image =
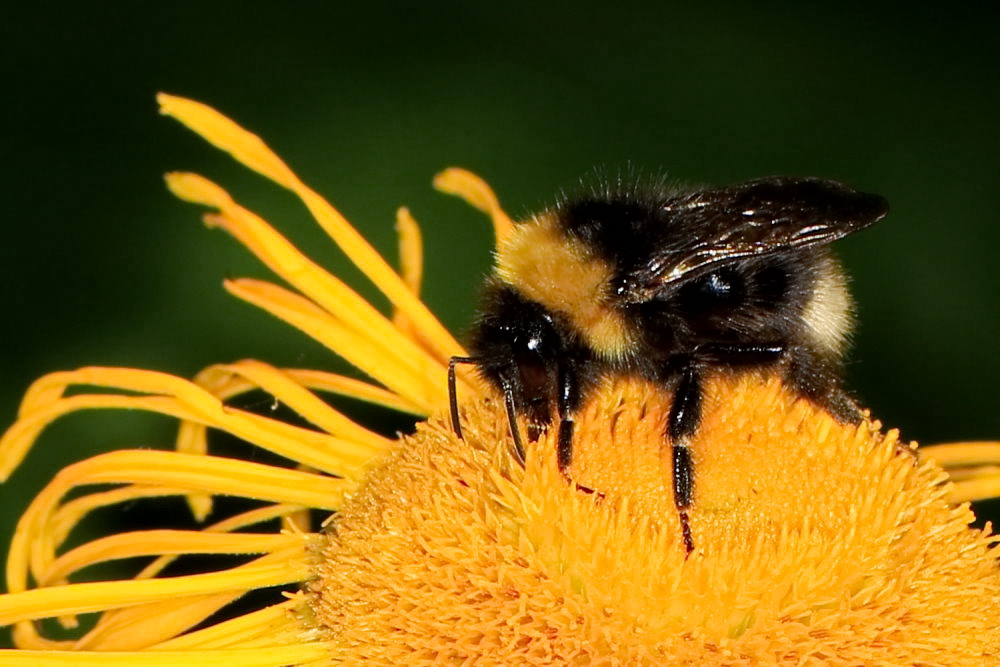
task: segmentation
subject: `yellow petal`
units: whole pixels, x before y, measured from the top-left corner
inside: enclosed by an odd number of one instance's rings
[[[285,665],[300,665],[322,660],[329,653],[326,645],[319,642],[304,642],[288,646],[241,649],[213,650],[117,652],[98,652],[10,651],[3,654],[5,664],[38,667],[98,666],[105,667],[119,665],[123,667],[133,667],[137,665],[157,666],[214,667],[221,665],[240,665],[246,667],[281,667]]]
[[[445,193],[457,195],[476,208],[488,214],[493,222],[495,234],[496,247],[499,247],[512,231],[515,224],[503,210],[494,192],[484,181],[474,174],[464,169],[456,168],[450,168],[441,172],[434,177],[433,183],[434,187]]]
[[[301,581],[310,576],[304,557],[286,551],[283,559],[273,559],[270,563],[244,565],[219,572],[158,579],[82,583],[23,591],[0,596],[0,623],[4,624],[65,614],[77,614],[139,604],[189,595],[200,595],[225,591],[240,591]]]
[[[354,475],[385,447],[385,441],[373,434],[362,443],[361,428],[351,432],[360,439],[353,442],[225,406],[214,396],[194,384],[170,375],[133,369],[89,367],[70,372],[53,373],[37,381],[29,391],[22,405],[20,419],[0,438],[0,474],[8,474],[21,460],[42,429],[60,416],[83,409],[129,408],[161,413],[224,430],[279,454],[325,471],[346,476]],[[105,394],[85,394],[61,398],[66,389],[74,385],[93,385],[153,394],[149,397]],[[307,399],[304,391],[289,395],[289,400],[303,404]],[[308,405],[318,412],[321,402],[316,399]],[[295,384],[286,382],[282,388],[293,393]],[[323,414],[329,417],[334,410],[329,408]],[[277,383],[282,379],[272,375],[271,379]]]
[[[276,156],[258,136],[248,132],[232,121],[209,106],[192,100],[161,93],[157,97],[161,113],[175,117],[218,148],[229,153],[240,162],[252,169],[288,187],[298,180],[281,159]]]
[[[175,530],[147,530],[122,533],[105,537],[86,543],[59,556],[42,576],[38,583],[40,587],[65,584],[72,573],[94,564],[115,559],[121,559],[142,556],[173,554],[259,554],[287,548],[303,542],[303,538],[281,534],[225,533]]]
[[[309,299],[335,317],[347,328],[355,332],[357,338],[380,347],[380,354],[400,366],[407,366],[410,360],[427,354],[391,322],[340,280],[327,272],[309,259],[262,219],[238,205],[218,186],[195,174],[172,173],[167,175],[167,181],[174,193],[182,193],[189,198],[199,195],[196,201],[219,209],[219,213],[203,217],[209,225],[221,227],[233,235],[265,264]],[[432,355],[423,365],[434,363]]]
[[[435,357],[443,360],[463,353],[461,346],[410,290],[391,267],[333,206],[299,180],[277,156],[256,136],[244,130],[211,108],[196,102],[160,93],[158,97],[163,113],[174,117],[218,147],[232,155],[239,161],[298,195],[320,225],[356,266],[365,274],[399,311],[404,313],[422,333],[420,337],[432,343]]]
[[[270,313],[296,327],[343,357],[349,362],[409,402],[424,414],[447,403],[443,366],[423,358],[410,359],[405,366],[397,365],[383,354],[379,346],[367,338],[361,339],[340,321],[301,297],[270,283],[248,279],[226,280],[226,289],[236,296]]]

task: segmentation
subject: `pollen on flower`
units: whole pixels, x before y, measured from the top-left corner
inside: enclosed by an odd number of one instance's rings
[[[670,464],[662,438],[668,398],[651,386],[625,381],[604,387],[580,417],[572,479],[598,492],[585,494],[560,478],[551,435],[532,445],[525,470],[513,460],[503,406],[488,398],[467,406],[464,441],[457,440],[448,424],[434,417],[398,447],[332,519],[311,585],[316,618],[341,662],[399,663],[415,657],[460,661],[485,656],[490,664],[777,664],[981,664],[1000,655],[1000,575],[993,562],[997,552],[988,533],[969,529],[971,511],[947,504],[943,472],[933,464],[916,464],[892,431],[882,435],[876,422],[846,427],[765,377],[717,380],[710,385],[705,420],[692,446],[698,471],[691,521],[696,551],[686,558],[671,493]]]

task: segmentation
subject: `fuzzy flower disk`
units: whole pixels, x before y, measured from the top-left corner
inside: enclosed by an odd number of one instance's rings
[[[719,378],[709,385],[704,421],[692,445],[696,474],[694,502],[690,514],[695,551],[686,559],[672,494],[669,450],[662,436],[670,397],[653,387],[625,380],[602,387],[578,420],[571,484],[558,474],[552,433],[531,446],[525,470],[514,461],[503,406],[487,399],[467,406],[464,443],[456,438],[447,422],[434,417],[400,445],[333,518],[311,587],[317,623],[328,630],[336,660],[343,664],[398,664],[417,659],[480,664],[736,665],[993,664],[1000,650],[1000,579],[990,534],[969,529],[970,509],[949,505],[941,469],[915,461],[893,431],[881,435],[877,423],[843,426],[772,379],[751,375],[739,379]]]

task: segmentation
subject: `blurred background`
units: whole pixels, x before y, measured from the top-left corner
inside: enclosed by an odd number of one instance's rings
[[[324,264],[363,285],[291,196],[246,170],[155,110],[154,94],[161,90],[207,102],[261,135],[309,184],[324,194],[395,262],[394,210],[406,203],[423,226],[427,251],[426,300],[456,332],[471,320],[478,283],[490,267],[491,229],[483,215],[429,188],[433,173],[454,164],[485,176],[515,217],[545,206],[595,169],[632,168],[693,182],[722,183],[775,174],[828,176],[888,197],[893,210],[885,223],[837,245],[852,277],[860,321],[849,369],[849,384],[882,422],[921,442],[1000,437],[998,325],[1000,321],[999,228],[1000,93],[995,19],[966,6],[946,14],[909,5],[770,3],[585,3],[568,12],[534,4],[416,3],[122,2],[12,4],[0,22],[3,241],[0,245],[0,423],[10,424],[28,384],[43,373],[93,364],[137,366],[188,376],[211,363],[250,357],[299,367],[340,368],[327,352],[289,327],[225,294],[220,283],[227,276],[271,276],[225,233],[204,229],[198,208],[175,201],[163,188],[161,173],[178,169],[197,171],[222,184]],[[106,449],[169,446],[172,422],[121,415],[79,415],[55,424],[11,481],[0,487],[0,535],[8,535],[25,504],[59,467]]]

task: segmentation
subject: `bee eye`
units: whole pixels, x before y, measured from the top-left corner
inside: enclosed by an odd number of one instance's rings
[[[733,269],[721,269],[703,276],[695,284],[699,297],[717,306],[736,305],[742,301],[743,289],[743,283],[740,277]]]
[[[738,307],[743,303],[745,294],[745,284],[742,277],[737,271],[727,268],[723,268],[702,276],[686,284],[681,291],[681,299],[687,311],[692,313],[725,311]]]

